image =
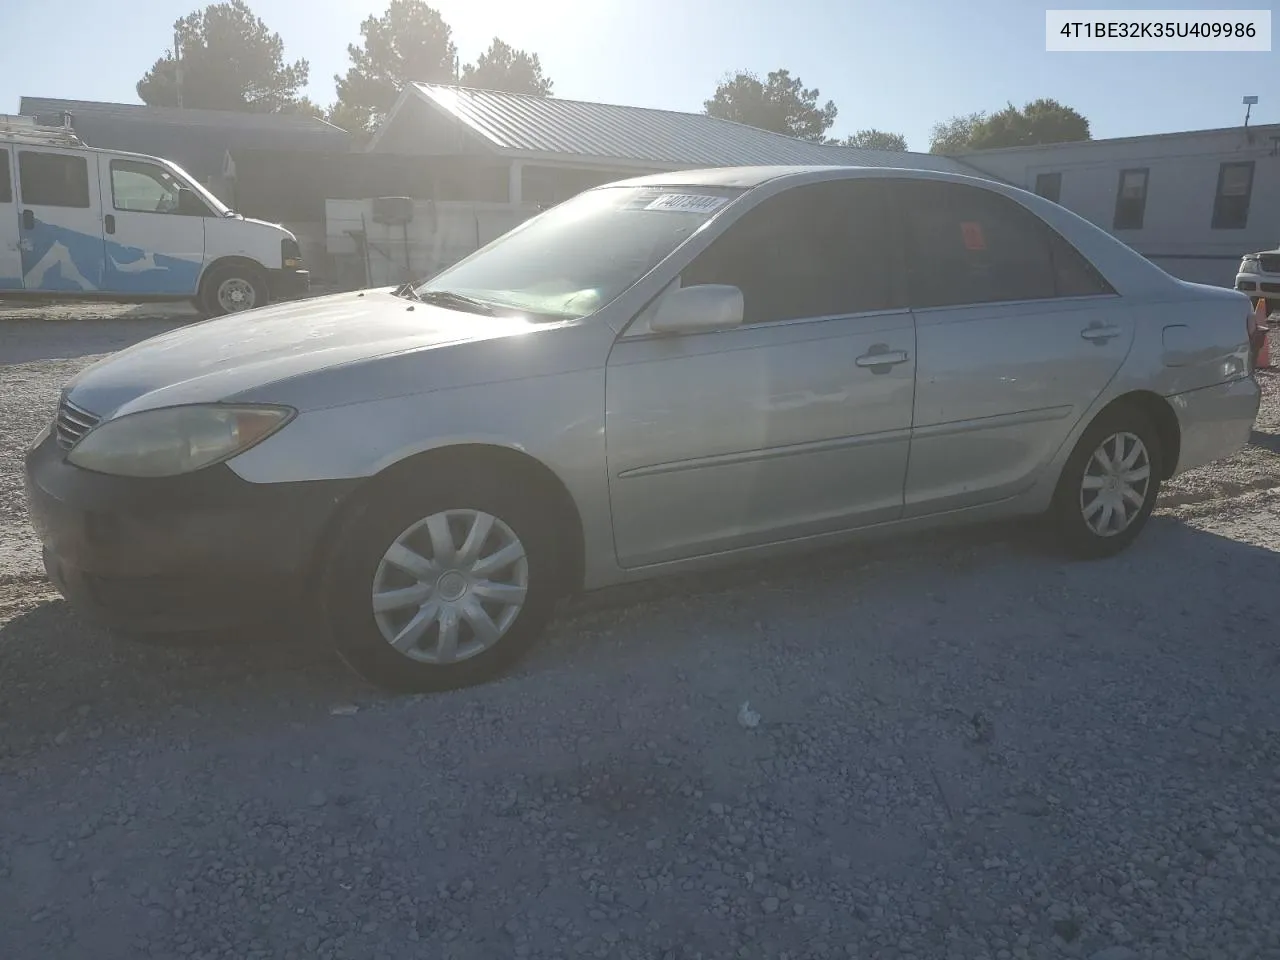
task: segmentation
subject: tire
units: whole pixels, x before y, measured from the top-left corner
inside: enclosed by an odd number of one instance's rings
[[[229,263],[213,268],[205,277],[201,285],[198,307],[205,317],[215,317],[267,305],[269,297],[266,281],[261,271],[247,264]],[[238,297],[242,297],[244,306],[234,306]]]
[[[356,673],[380,687],[399,692],[430,692],[469,686],[494,677],[518,659],[537,640],[554,612],[560,585],[553,512],[526,485],[475,473],[441,481],[419,475],[393,486],[379,485],[352,511],[335,541],[325,579],[326,607],[337,653]],[[439,563],[439,545],[448,537],[462,562]],[[373,595],[402,591],[384,602],[401,604],[375,613]],[[472,547],[467,537],[487,523],[489,534]],[[396,545],[399,565],[386,557]],[[391,643],[394,636],[404,637],[399,648]]]
[[[1159,434],[1149,417],[1136,407],[1125,405],[1106,410],[1086,429],[1064,466],[1049,514],[1060,545],[1069,555],[1082,559],[1096,559],[1115,555],[1130,545],[1144,528],[1157,498],[1163,471],[1163,453]],[[1130,469],[1112,476],[1105,468],[1101,458],[1114,461],[1117,441],[1123,443],[1123,459],[1131,463]],[[1104,534],[1099,528],[1111,530]],[[1134,477],[1145,473],[1141,480]]]

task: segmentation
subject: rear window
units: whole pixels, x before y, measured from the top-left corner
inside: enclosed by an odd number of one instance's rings
[[[912,304],[923,308],[1079,296],[1114,292],[1094,267],[1060,235],[1029,210],[1010,198],[983,188],[939,181],[907,181],[903,185]]]

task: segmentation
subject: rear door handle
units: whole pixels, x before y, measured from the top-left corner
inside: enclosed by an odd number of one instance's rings
[[[890,351],[882,349],[878,353],[874,348],[869,352],[856,358],[855,363],[858,367],[867,368],[873,368],[873,372],[884,372],[893,366],[907,362],[908,354],[904,351]]]
[[[105,230],[107,234],[114,234],[116,230],[116,221],[114,215],[108,214],[104,217]]]
[[[29,209],[24,209],[22,215],[22,223],[25,230],[30,231],[35,229],[35,219],[33,211]]]
[[[1103,343],[1120,335],[1121,330],[1118,326],[1112,325],[1097,324],[1084,328],[1081,332],[1082,338],[1095,342]]]

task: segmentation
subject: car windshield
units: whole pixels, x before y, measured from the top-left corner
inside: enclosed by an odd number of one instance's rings
[[[683,185],[671,187],[608,187],[591,190],[538,215],[413,290],[414,295],[464,309],[516,309],[552,319],[577,319],[594,313],[635,283],[740,193],[742,189]]]

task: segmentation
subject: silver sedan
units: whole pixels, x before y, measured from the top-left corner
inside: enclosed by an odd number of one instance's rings
[[[387,687],[424,691],[490,677],[529,646],[567,593],[867,536],[1016,515],[1043,515],[1071,554],[1100,558],[1125,548],[1142,530],[1164,479],[1238,450],[1247,440],[1260,398],[1249,364],[1248,299],[1238,292],[1180,282],[1066,209],[1013,187],[936,172],[862,168],[737,168],[667,174],[599,187],[543,213],[427,282],[260,309],[170,332],[114,355],[77,376],[27,458],[28,499],[51,577],[80,609],[115,627],[142,632],[202,629],[266,617],[301,603],[321,612],[339,652],[359,673]]]

